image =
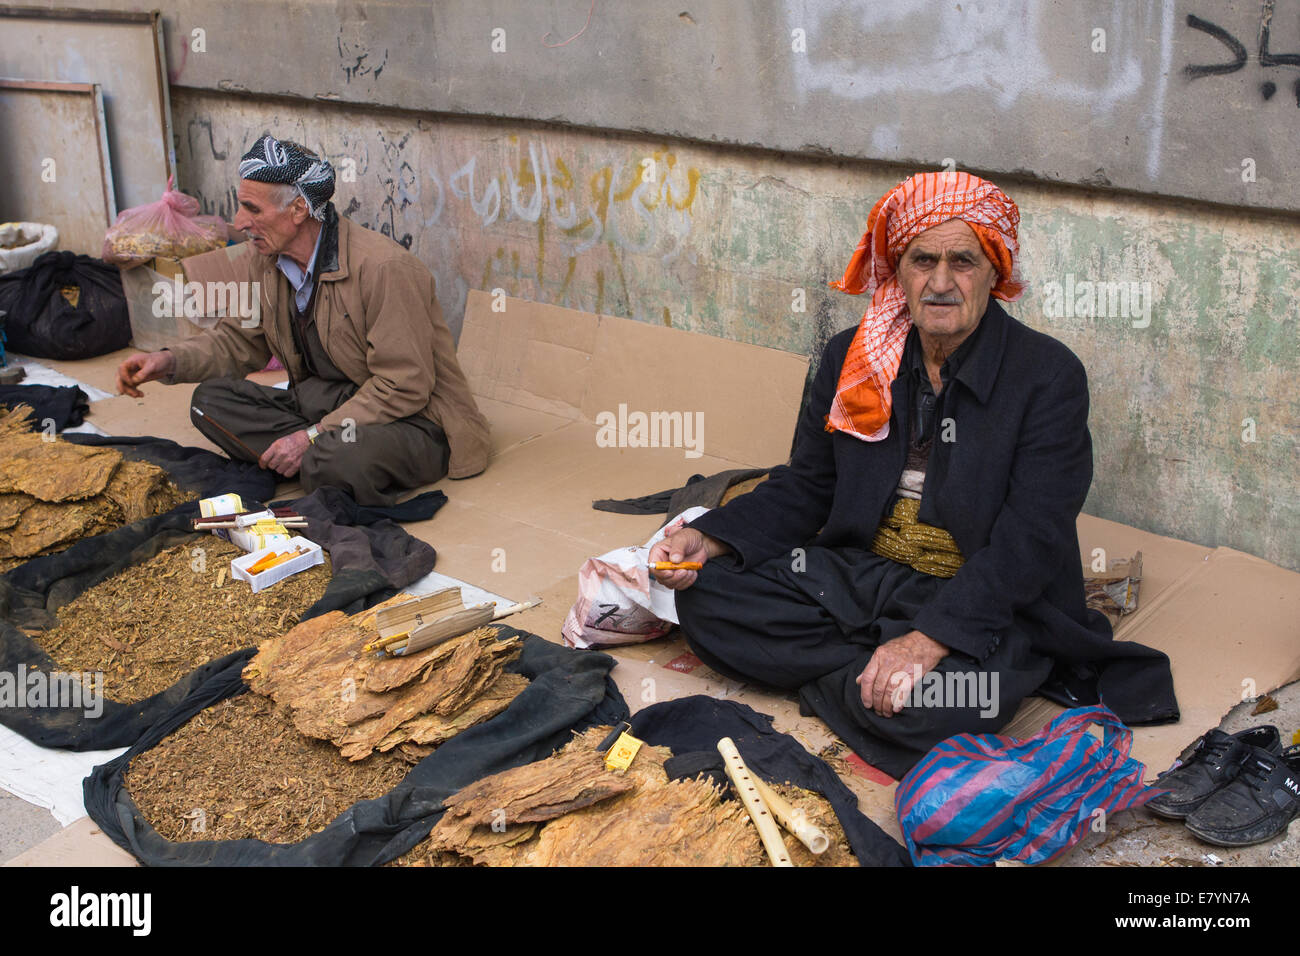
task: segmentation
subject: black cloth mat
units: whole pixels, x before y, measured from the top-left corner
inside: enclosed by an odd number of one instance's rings
[[[439,490],[431,490],[394,505],[388,506],[361,506],[349,497],[345,496],[351,504],[345,515],[346,522],[352,524],[371,524],[381,519],[388,519],[399,522],[409,522],[426,520],[432,517],[448,500],[446,494]],[[270,503],[267,507],[295,507],[296,499],[283,499]]]
[[[647,743],[669,747],[679,759],[691,753],[715,752],[718,739],[730,736],[748,767],[770,782],[787,782],[821,793],[830,803],[859,862],[865,866],[911,866],[907,850],[857,809],[858,799],[823,760],[807,752],[795,739],[772,729],[773,718],[737,702],[699,695],[650,705],[631,718],[632,734]],[[692,761],[684,760],[685,767],[691,767]]]
[[[191,520],[199,515],[196,501],[161,514],[77,543],[61,553],[37,557],[0,577],[0,671],[27,676],[31,670],[56,671],[55,662],[20,628],[45,629],[57,624],[56,610],[102,580],[178,544],[204,545],[211,535],[191,531]],[[385,600],[432,570],[437,552],[389,520],[370,513],[363,516],[375,519],[370,525],[348,525],[344,519],[361,516],[354,502],[340,489],[324,488],[291,504],[309,518],[308,536],[330,551],[333,573],[323,597],[302,615],[304,620],[337,609],[351,614]],[[88,717],[86,707],[0,707],[0,722],[41,746],[81,751],[129,746],[222,665],[213,661],[158,695],[130,704],[104,699],[102,713]],[[269,474],[210,454],[228,467],[222,484],[206,489],[206,495],[238,491],[247,504],[255,504]],[[251,480],[241,485],[236,479],[241,468]],[[423,507],[436,509],[439,500],[430,497]],[[210,453],[190,448],[197,456]]]
[[[60,432],[67,428],[76,427],[82,424],[89,409],[88,397],[81,388],[74,386],[20,385],[0,386],[0,405],[12,408],[20,404],[30,405],[34,413],[29,420],[32,431],[43,430],[45,421],[50,419],[54,424],[54,429]]]
[[[718,506],[726,492],[733,484],[767,474],[770,469],[733,469],[706,477],[700,474],[691,476],[683,487],[668,489],[631,499],[604,499],[593,501],[592,509],[615,513],[643,515],[662,514],[671,517],[691,507],[698,506],[713,508]]]
[[[239,673],[254,653],[251,649],[225,659],[222,666],[197,683],[121,757],[95,768],[83,785],[88,815],[112,840],[149,866],[314,866],[381,865],[405,853],[425,838],[442,814],[445,799],[480,778],[547,757],[576,733],[594,725],[615,724],[627,717],[627,706],[609,674],[616,662],[606,654],[568,649],[514,628],[500,627],[500,637],[523,636],[523,653],[509,668],[532,681],[503,713],[456,736],[414,767],[394,789],[381,797],[355,804],[315,835],[295,844],[271,844],[253,839],[175,843],[165,840],[143,819],[123,784],[124,774],[135,754],[148,750],[207,706],[245,691]]]
[[[308,520],[306,537],[322,546],[330,555],[333,573],[325,595],[304,614],[304,619],[335,610],[353,614],[393,596],[403,587],[432,572],[437,554],[433,547],[411,535],[378,509],[359,507],[347,493],[335,487],[326,486],[288,504]],[[401,520],[427,520],[448,500],[442,492],[431,492],[415,507],[406,509]]]

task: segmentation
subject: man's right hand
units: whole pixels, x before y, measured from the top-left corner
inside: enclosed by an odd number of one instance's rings
[[[726,553],[730,550],[725,544],[690,527],[685,527],[663,539],[651,548],[648,558],[649,562],[669,561],[674,563],[691,562],[705,563],[711,558]],[[697,580],[698,572],[689,570],[651,571],[658,581],[667,587],[676,590],[688,588]]]
[[[136,386],[169,376],[175,371],[175,356],[169,351],[158,351],[149,353],[136,353],[124,360],[119,367],[117,384],[119,393],[138,398],[142,397],[142,393]]]

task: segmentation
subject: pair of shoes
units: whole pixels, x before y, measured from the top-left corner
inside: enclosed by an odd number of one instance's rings
[[[1186,818],[1185,825],[1192,834],[1209,843],[1227,847],[1247,846],[1267,841],[1286,832],[1291,820],[1300,814],[1300,746],[1292,746],[1278,755],[1259,748],[1253,749],[1232,781],[1210,797]]]
[[[1168,819],[1183,820],[1203,805],[1209,798],[1232,782],[1255,750],[1271,754],[1282,754],[1282,745],[1278,729],[1271,724],[1229,735],[1217,729],[1211,730],[1192,744],[1190,757],[1179,766],[1160,775],[1154,786],[1164,792],[1147,802],[1146,806],[1151,812]]]

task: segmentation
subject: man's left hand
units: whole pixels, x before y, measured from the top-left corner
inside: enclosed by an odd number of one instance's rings
[[[293,477],[299,472],[303,456],[311,443],[306,430],[300,430],[278,439],[270,445],[259,460],[260,466],[274,471],[286,477]]]
[[[919,631],[914,630],[878,646],[862,675],[857,678],[864,707],[883,717],[890,717],[901,711],[914,683],[920,676],[936,667],[948,653],[948,648]]]

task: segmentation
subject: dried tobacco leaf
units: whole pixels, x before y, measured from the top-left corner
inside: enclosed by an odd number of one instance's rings
[[[299,732],[335,743],[349,759],[362,760],[376,749],[389,750],[407,742],[434,746],[504,710],[528,683],[521,676],[504,674],[504,667],[520,652],[520,640],[497,641],[495,628],[482,628],[406,657],[387,659],[361,650],[375,635],[375,611],[410,599],[400,594],[376,608],[350,618],[336,612],[302,624],[277,639],[265,642],[243,673],[251,689],[289,706]]]
[[[394,863],[398,865],[615,866],[768,865],[757,833],[739,801],[726,801],[707,779],[669,781],[662,764],[672,753],[665,747],[644,745],[625,774],[605,770],[602,757],[595,749],[610,728],[591,728],[550,758],[479,780],[446,800],[447,812],[425,841]],[[852,866],[858,865],[830,804],[820,795],[778,782],[772,789],[831,837],[831,848],[815,857],[791,836],[785,836],[790,855],[795,865]]]

